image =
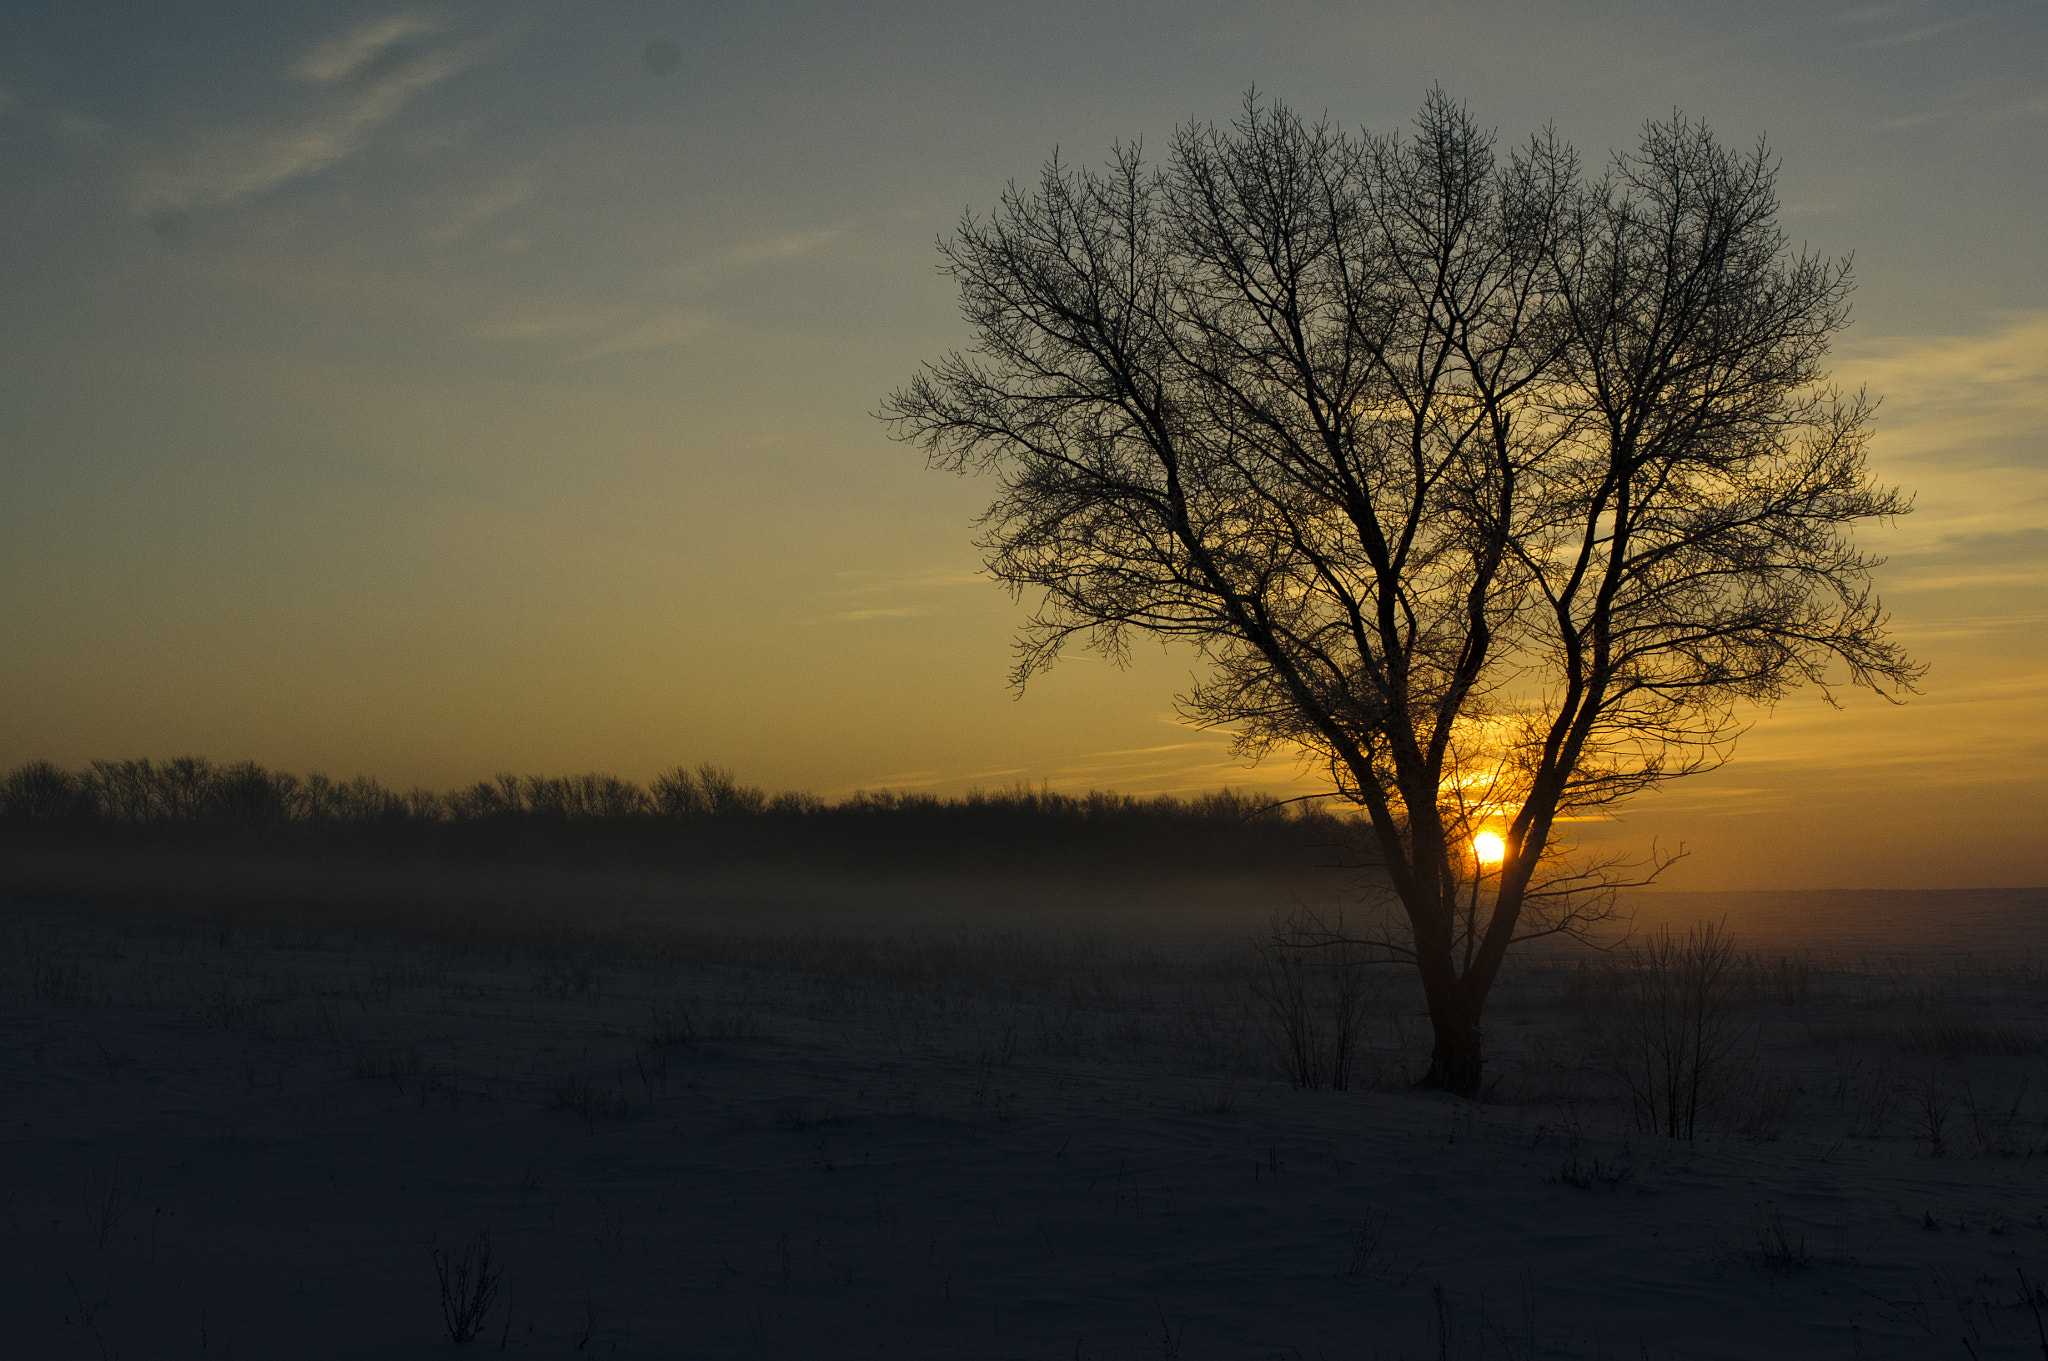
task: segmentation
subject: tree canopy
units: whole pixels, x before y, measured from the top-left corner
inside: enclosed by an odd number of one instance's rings
[[[1822,359],[1848,318],[1849,262],[1788,247],[1767,147],[1737,153],[1683,115],[1647,124],[1640,146],[1593,173],[1547,132],[1504,155],[1462,106],[1433,91],[1409,136],[1352,135],[1251,98],[1234,125],[1184,127],[1157,166],[1131,145],[1098,171],[1054,161],[940,246],[975,339],[891,396],[883,413],[940,468],[995,473],[1000,490],[981,524],[989,572],[1038,601],[1019,644],[1020,684],[1075,639],[1120,658],[1136,633],[1192,639],[1208,671],[1179,705],[1194,720],[1232,730],[1245,753],[1301,750],[1369,817],[1436,1027],[1429,1083],[1468,1093],[1480,1084],[1480,1009],[1511,941],[1575,921],[1543,878],[1560,851],[1557,823],[1727,759],[1746,704],[1768,704],[1801,683],[1908,690],[1919,672],[1889,636],[1853,526],[1906,513],[1910,502],[1866,473],[1872,403],[1829,385]],[[1471,839],[1487,829],[1503,842],[1497,867],[1477,859]]]

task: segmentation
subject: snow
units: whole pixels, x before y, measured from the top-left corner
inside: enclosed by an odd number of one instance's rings
[[[1359,1090],[1291,1090],[1280,1080],[1247,942],[1271,903],[1177,917],[1154,910],[980,911],[940,896],[891,912],[719,905],[624,912],[422,913],[403,929],[356,930],[335,911],[267,919],[16,904],[1,914],[0,1301],[9,1355],[28,1357],[409,1357],[449,1352],[433,1253],[452,1263],[487,1234],[498,1285],[472,1349],[541,1355],[1421,1358],[2019,1357],[2044,1354],[2028,1293],[2048,1280],[2048,1126],[2027,1078],[2048,1036],[2048,970],[2009,948],[1997,961],[1840,959],[1746,1003],[1757,1054],[1740,1094],[1696,1143],[1641,1134],[1600,1073],[1597,1007],[1577,958],[1534,958],[1502,987],[1491,1014],[1493,1090],[1477,1103],[1408,1090],[1427,1038],[1404,976],[1378,983]]]

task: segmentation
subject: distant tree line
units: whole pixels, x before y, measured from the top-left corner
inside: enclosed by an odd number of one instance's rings
[[[201,757],[94,761],[74,771],[43,760],[27,762],[0,778],[0,836],[13,845],[113,844],[133,847],[601,859],[625,855],[674,862],[887,869],[1070,868],[1236,872],[1298,871],[1349,862],[1355,822],[1308,803],[1285,804],[1229,789],[1187,798],[1091,792],[1076,796],[1026,786],[954,796],[867,790],[833,803],[806,792],[769,793],[712,764],[668,769],[645,785],[609,774],[542,776],[506,774],[449,792],[391,788],[370,777],[299,776],[248,762],[221,765]]]

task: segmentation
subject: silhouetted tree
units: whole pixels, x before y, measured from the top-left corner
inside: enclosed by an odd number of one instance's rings
[[[1012,188],[989,217],[969,215],[941,250],[975,336],[974,349],[926,367],[883,411],[941,469],[996,472],[1002,489],[982,521],[990,573],[1042,599],[1020,643],[1020,685],[1076,637],[1120,660],[1134,633],[1192,639],[1209,673],[1179,704],[1195,721],[1232,728],[1244,753],[1305,749],[1369,818],[1406,930],[1381,944],[1417,966],[1435,1032],[1426,1084],[1470,1094],[1481,1086],[1483,1004],[1513,940],[1582,924],[1586,889],[1615,883],[1614,864],[1558,868],[1557,822],[1727,759],[1743,702],[1769,702],[1803,681],[1910,690],[1918,670],[1890,640],[1850,527],[1909,509],[1864,471],[1869,403],[1830,388],[1820,361],[1847,319],[1848,263],[1786,249],[1766,150],[1737,155],[1683,116],[1647,125],[1640,147],[1593,177],[1548,134],[1501,161],[1464,109],[1435,92],[1410,139],[1347,135],[1251,99],[1233,127],[1188,126],[1157,169],[1126,147],[1099,173],[1051,161],[1034,189]],[[1504,843],[1497,869],[1476,862],[1472,836],[1488,828]]]
[[[31,760],[7,775],[0,783],[0,810],[25,821],[48,822],[77,816],[85,800],[79,780],[47,760]]]

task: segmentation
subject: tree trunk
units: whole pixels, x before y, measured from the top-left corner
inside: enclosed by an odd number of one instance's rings
[[[1440,993],[1432,988],[1428,1001],[1434,1036],[1430,1068],[1416,1085],[1422,1089],[1440,1090],[1464,1097],[1477,1097],[1482,1085],[1483,1048],[1478,1006],[1467,996],[1465,988],[1455,986]]]

